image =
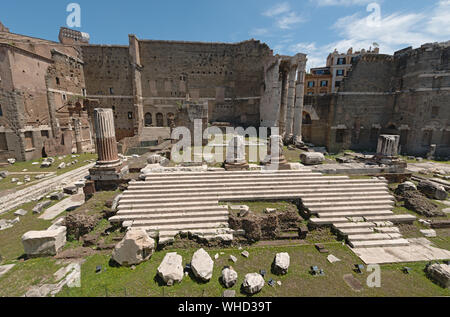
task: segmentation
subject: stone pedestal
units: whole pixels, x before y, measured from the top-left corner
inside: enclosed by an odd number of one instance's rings
[[[281,170],[290,170],[292,166],[288,163],[283,154],[283,140],[281,136],[279,135],[272,135],[270,138],[269,146],[268,151],[269,153],[265,160],[264,159],[263,165],[273,165],[279,167],[276,169]]]
[[[118,156],[117,143],[115,135],[114,118],[112,109],[106,109],[98,108],[94,110],[94,124],[96,136],[96,147],[98,156],[98,160],[95,166],[90,171],[90,179],[95,182],[95,186],[96,190],[111,190],[117,187],[122,181],[124,175],[128,173],[128,168]]]
[[[231,140],[227,148],[226,159],[224,166],[226,170],[248,170],[249,166],[245,158],[245,142],[243,136],[235,135]]]
[[[399,144],[400,140],[400,136],[398,135],[380,135],[379,139],[378,140],[377,155],[379,156],[392,157],[397,157],[398,155]]]

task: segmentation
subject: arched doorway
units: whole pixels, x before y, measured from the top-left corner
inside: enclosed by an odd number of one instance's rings
[[[172,127],[174,124],[175,115],[172,113],[168,113],[167,116],[167,125],[168,127]]]
[[[156,116],[156,123],[157,127],[164,127],[164,117],[162,113],[157,113]]]
[[[153,118],[151,113],[146,113],[144,119],[145,123],[145,127],[151,127],[153,123]]]
[[[311,142],[312,125],[312,121],[310,113],[303,111],[302,118],[302,137],[305,142]]]

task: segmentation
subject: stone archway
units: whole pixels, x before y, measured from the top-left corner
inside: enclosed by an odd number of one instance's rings
[[[157,113],[156,116],[156,126],[159,127],[164,127],[164,115],[161,113]]]
[[[146,127],[151,127],[153,123],[153,118],[151,113],[146,113],[144,118],[145,126]]]
[[[312,118],[310,113],[306,111],[303,111],[302,116],[302,135],[303,141],[307,142],[311,142],[312,134]]]

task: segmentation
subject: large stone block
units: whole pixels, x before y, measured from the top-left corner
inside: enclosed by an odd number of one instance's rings
[[[323,154],[318,152],[305,152],[300,155],[300,159],[303,164],[308,165],[317,165],[322,164],[325,160],[325,158]]]
[[[191,264],[192,271],[197,278],[204,282],[208,281],[212,278],[214,263],[209,254],[203,249],[201,249],[194,253]]]
[[[22,237],[22,241],[26,255],[30,257],[50,256],[55,255],[63,248],[66,242],[66,227],[60,227],[54,230],[40,231],[32,231],[25,233]]]
[[[418,184],[417,189],[431,199],[446,200],[448,196],[447,192],[445,191],[444,187],[431,182],[426,181],[422,181]]]
[[[450,265],[445,264],[441,264],[436,263],[434,264],[428,265],[426,269],[429,276],[433,281],[445,288],[450,288]]]
[[[264,278],[259,274],[257,273],[251,273],[246,275],[243,284],[243,289],[247,294],[252,295],[257,293],[261,291],[265,284]]]
[[[273,270],[275,274],[282,275],[287,274],[290,264],[290,257],[288,253],[277,253],[275,257],[273,265]]]
[[[126,234],[122,241],[118,243],[113,251],[112,255],[112,259],[122,266],[127,266],[136,265],[148,260],[154,252],[155,248],[155,241],[149,237],[146,231],[142,229],[130,229]]]
[[[175,282],[180,283],[182,280],[184,275],[182,261],[182,256],[175,253],[168,253],[164,258],[162,262],[158,268],[157,271],[158,276],[163,280],[166,285],[170,286],[174,284]]]

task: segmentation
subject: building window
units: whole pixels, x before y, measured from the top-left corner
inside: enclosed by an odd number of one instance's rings
[[[340,129],[336,131],[336,143],[344,143],[344,139],[345,131],[346,130]]]
[[[351,63],[354,64],[352,63],[356,62],[357,58],[358,57],[351,57]]]
[[[338,75],[336,76],[344,76],[345,72],[345,70],[339,69],[341,70],[337,70],[336,74]]]
[[[310,114],[306,112],[303,112],[302,123],[306,125],[308,125],[312,124],[312,120]]]
[[[132,112],[128,112],[128,119],[131,119],[129,120],[133,119],[133,113]]]
[[[56,85],[60,86],[58,85],[60,85],[60,80],[57,76],[56,79]]]
[[[85,88],[83,88],[82,91],[82,96],[85,97],[86,97],[87,93]]]
[[[67,95],[66,94],[62,94],[62,98],[64,102],[65,101],[67,100]]]
[[[109,88],[110,95],[113,95],[114,93],[114,89],[113,88]]]
[[[26,150],[30,150],[34,148],[34,146],[33,133],[30,131],[26,132],[25,133],[25,144]]]
[[[432,107],[431,117],[433,118],[437,118],[439,116],[439,112],[440,108],[435,106]]]
[[[341,85],[341,81],[336,81],[335,83],[335,87],[340,87]]]
[[[146,113],[144,118],[145,126],[147,127],[151,127],[153,122],[152,114],[150,113]]]
[[[172,127],[174,125],[175,121],[175,115],[172,113],[168,113],[167,116],[167,125],[168,127]]]
[[[315,86],[315,82],[313,81],[309,81],[308,84],[308,88],[313,88]]]
[[[0,151],[6,151],[8,150],[6,137],[6,133],[0,133]]]
[[[2,105],[0,105],[0,117],[4,116],[3,115]]]
[[[345,63],[345,58],[338,58],[337,64],[340,65],[344,65]]]
[[[157,127],[163,127],[164,125],[164,117],[162,113],[157,113],[156,116],[156,123]]]
[[[49,138],[49,131],[47,130],[41,130],[41,137],[45,138]]]
[[[322,82],[321,80],[320,86],[323,87],[327,87],[328,85],[328,81],[327,80],[323,80]]]

